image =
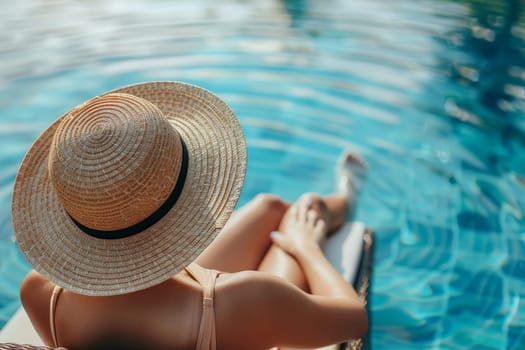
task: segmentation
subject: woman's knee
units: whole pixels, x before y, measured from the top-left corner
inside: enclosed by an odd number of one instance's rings
[[[253,201],[254,205],[261,209],[265,211],[272,212],[283,213],[288,207],[290,205],[279,197],[275,195],[267,193],[261,193],[256,196]]]
[[[310,205],[313,204],[317,204],[323,202],[323,200],[321,196],[317,193],[313,192],[305,192],[299,197],[298,202],[306,202]]]
[[[323,197],[316,193],[312,192],[308,192],[301,195],[301,196],[298,200],[299,203],[305,203],[309,208],[319,212],[321,216],[323,219],[327,219],[327,207]]]

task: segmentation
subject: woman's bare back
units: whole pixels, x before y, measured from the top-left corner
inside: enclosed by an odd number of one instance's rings
[[[91,297],[78,294],[65,290],[61,293],[56,306],[55,322],[59,344],[73,349],[121,347],[144,348],[141,344],[147,347],[181,349],[194,348],[199,322],[197,313],[202,305],[200,286],[185,273],[181,273],[175,277],[159,285],[138,292],[108,297]],[[32,272],[23,283],[21,291],[22,302],[38,333],[47,344],[52,344],[49,306],[53,285],[36,272]]]

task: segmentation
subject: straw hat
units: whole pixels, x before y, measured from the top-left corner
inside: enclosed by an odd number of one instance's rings
[[[152,82],[125,87],[94,98],[76,107],[59,118],[36,140],[23,160],[15,182],[12,205],[12,213],[15,235],[21,250],[34,268],[53,282],[72,291],[89,295],[117,295],[143,289],[165,281],[191,263],[214,238],[230,216],[238,199],[244,179],[246,162],[246,147],[241,128],[232,110],[215,95],[199,87],[177,82]]]

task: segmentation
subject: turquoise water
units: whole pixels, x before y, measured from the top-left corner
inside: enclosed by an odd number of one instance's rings
[[[89,97],[123,85],[152,80],[181,80],[209,88],[229,103],[240,119],[248,141],[249,163],[241,204],[260,192],[273,192],[291,200],[305,191],[331,192],[333,184],[333,168],[341,151],[348,148],[359,151],[370,165],[370,177],[362,193],[357,217],[376,231],[374,270],[369,308],[372,322],[370,338],[373,349],[525,349],[525,3],[521,1],[416,1],[403,0],[222,2],[218,7],[211,1],[180,2],[156,0],[71,2],[26,0],[1,4],[0,53],[0,326],[19,307],[18,286],[29,267],[14,244],[10,215],[11,190],[18,166],[31,142],[58,116]]]

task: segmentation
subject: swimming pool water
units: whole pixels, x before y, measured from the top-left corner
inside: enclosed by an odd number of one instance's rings
[[[259,192],[274,192],[291,201],[305,191],[329,192],[333,189],[334,166],[340,153],[347,148],[360,152],[369,164],[370,174],[361,196],[357,217],[376,231],[373,279],[369,307],[372,322],[370,336],[373,349],[525,349],[525,2],[516,0],[409,1],[403,0],[221,2],[203,1],[184,2],[155,0],[70,2],[26,0],[0,4],[4,19],[0,23],[0,279],[0,327],[19,306],[18,287],[29,267],[14,244],[10,215],[11,192],[18,165],[32,141],[58,116],[86,99],[123,85],[152,80],[181,80],[208,88],[229,103],[241,121],[248,143],[248,169],[240,206]]]

